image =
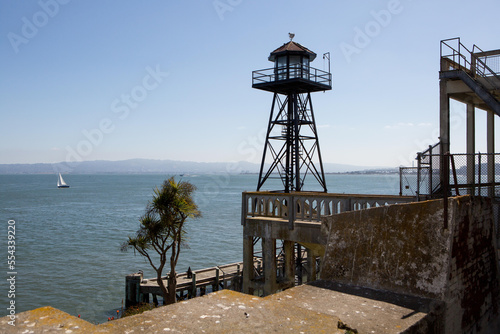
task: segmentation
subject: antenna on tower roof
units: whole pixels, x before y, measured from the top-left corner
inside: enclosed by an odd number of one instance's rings
[[[289,36],[291,42],[295,36],[295,34],[293,33],[289,33]]]

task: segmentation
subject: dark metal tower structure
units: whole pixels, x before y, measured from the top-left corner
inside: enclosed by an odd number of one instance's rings
[[[268,60],[274,62],[274,67],[252,72],[252,87],[274,93],[264,149],[260,170],[257,191],[263,186],[267,179],[277,177],[281,179],[286,193],[294,191],[302,191],[306,177],[310,175],[317,180],[324,192],[327,192],[324,173],[310,92],[331,90],[331,73],[310,67],[309,63],[316,58],[316,54],[303,46],[291,40],[272,52]],[[265,166],[267,153],[273,160],[266,171]]]

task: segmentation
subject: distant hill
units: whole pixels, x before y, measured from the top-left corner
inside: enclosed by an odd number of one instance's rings
[[[261,165],[243,161],[231,163],[225,162],[199,162],[168,160],[140,159],[128,159],[130,160],[114,161],[98,160],[94,161],[49,163],[21,164],[0,164],[0,174],[50,174],[59,172],[77,174],[127,173],[135,174],[152,173],[172,174],[193,173],[258,173]],[[368,172],[371,170],[392,170],[391,168],[358,166],[341,164],[328,163],[324,163],[325,173]]]

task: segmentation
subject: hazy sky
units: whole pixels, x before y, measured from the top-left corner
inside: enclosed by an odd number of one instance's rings
[[[289,40],[288,32],[295,33],[295,41],[316,52],[318,56],[311,66],[324,70],[323,52],[331,52],[332,91],[313,93],[312,98],[324,162],[379,166],[411,165],[415,153],[438,141],[438,81],[440,40],[459,36],[468,48],[476,44],[484,50],[500,49],[499,1],[418,1],[414,0],[354,1],[300,1],[222,0],[218,1],[112,0],[43,0],[37,1],[1,0],[0,5],[0,92],[0,163],[30,163],[86,160],[144,158],[201,161],[260,161],[273,94],[251,88],[251,71],[273,66],[267,59],[270,52]],[[465,129],[464,106],[452,103],[452,150],[465,152]],[[477,112],[477,150],[485,152],[485,112]]]

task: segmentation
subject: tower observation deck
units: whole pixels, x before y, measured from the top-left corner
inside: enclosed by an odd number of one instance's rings
[[[314,60],[316,55],[299,44],[291,41],[273,52],[269,58],[270,61],[275,61],[278,56],[278,60],[275,66],[271,68],[253,71],[252,76],[252,87],[258,89],[282,94],[297,93],[307,93],[311,92],[331,90],[331,73],[321,70],[309,66],[309,62]],[[281,59],[287,54],[292,55],[291,60],[287,64],[286,59]],[[302,55],[305,51],[313,54],[308,59]],[[281,57],[276,54],[283,53]]]

